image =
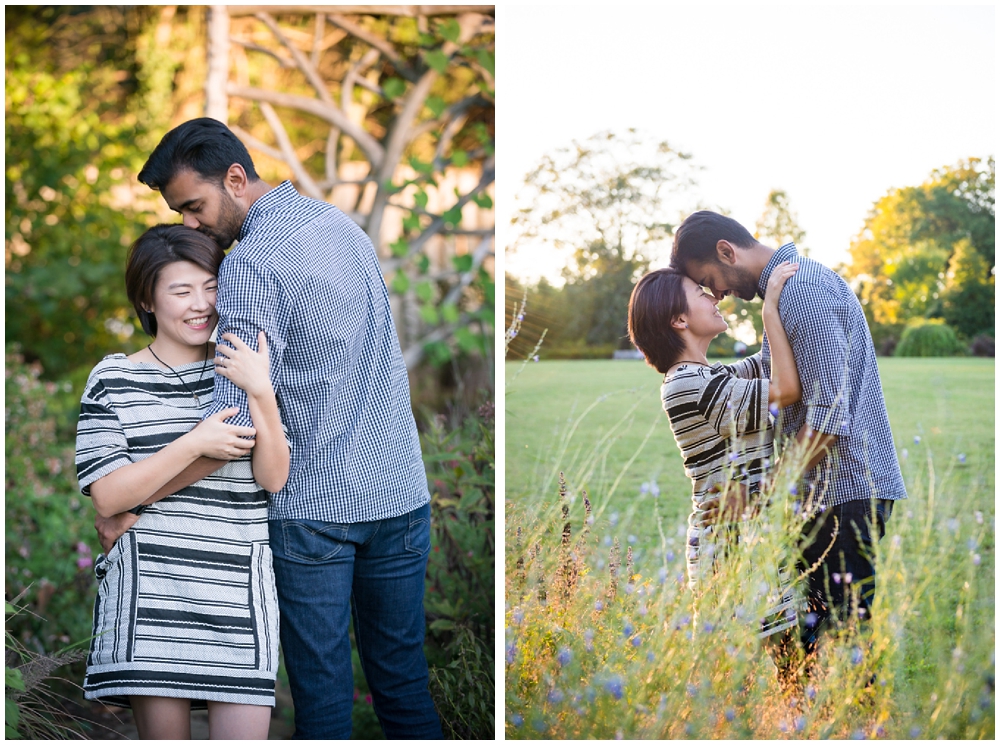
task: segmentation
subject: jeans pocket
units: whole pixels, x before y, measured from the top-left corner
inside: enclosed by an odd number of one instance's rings
[[[306,562],[320,562],[327,561],[337,556],[344,548],[349,526],[346,524],[311,521],[281,520],[283,552],[288,559]]]
[[[428,505],[412,511],[408,514],[409,523],[405,538],[405,544],[406,550],[421,556],[429,552],[431,543],[430,530],[430,509]]]

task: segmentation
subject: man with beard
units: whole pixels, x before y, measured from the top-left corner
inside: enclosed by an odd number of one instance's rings
[[[818,565],[808,576],[808,609],[800,636],[806,653],[814,651],[820,631],[852,620],[852,615],[863,621],[870,619],[875,589],[874,543],[882,537],[895,500],[907,497],[894,447],[869,329],[858,299],[840,276],[817,262],[799,255],[793,242],[776,249],[761,244],[737,221],[711,211],[699,211],[687,217],[675,233],[671,264],[721,299],[732,293],[747,301],[763,295],[772,271],[783,262],[799,263],[798,272],[787,280],[780,298],[779,313],[793,352],[801,383],[802,400],[782,410],[782,436],[807,444],[804,471],[805,488],[797,490],[816,513],[803,530],[801,569]],[[765,334],[761,354],[764,377],[770,374],[770,348]],[[852,587],[859,597],[856,606],[852,600]]]
[[[187,226],[212,237],[223,249],[238,241],[218,270],[218,338],[231,332],[255,350],[260,329],[267,333],[272,381],[291,446],[290,474],[284,489],[270,496],[269,531],[280,613],[280,636],[295,707],[296,739],[349,739],[354,689],[349,629],[352,615],[359,656],[384,733],[390,738],[442,738],[441,727],[428,690],[428,671],[424,653],[424,578],[430,543],[430,497],[410,401],[408,379],[375,250],[366,234],[334,205],[301,196],[288,180],[273,188],[258,177],[246,148],[223,123],[204,117],[184,123],[166,134],[139,174],[139,180],[160,193]],[[232,406],[241,410],[228,423],[251,426],[246,394],[217,373],[210,416]],[[161,490],[171,495],[215,471],[223,463],[203,457]],[[128,514],[97,523],[106,550],[137,518]]]

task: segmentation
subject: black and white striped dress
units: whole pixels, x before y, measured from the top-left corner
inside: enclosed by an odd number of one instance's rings
[[[197,709],[212,701],[273,706],[278,656],[278,611],[267,524],[267,493],[254,482],[249,456],[228,463],[210,476],[147,507],[133,528],[94,563],[99,586],[94,615],[94,631],[84,684],[85,697],[127,707],[129,695],[189,698]],[[150,364],[130,362],[123,353],[107,356],[92,371],[83,396],[77,438],[76,463],[82,493],[89,496],[91,483],[121,467],[144,459],[192,429],[212,402],[214,367],[200,362],[175,368],[190,390],[172,373]]]
[[[714,559],[724,541],[717,532],[717,527],[708,522],[699,506],[716,487],[722,487],[728,480],[743,483],[751,493],[757,492],[773,455],[774,433],[768,406],[769,379],[764,377],[759,354],[728,365],[719,363],[709,366],[694,364],[682,365],[664,379],[661,391],[662,403],[684,462],[686,475],[693,480],[693,509],[688,522],[686,556],[689,586],[694,590],[711,572]],[[761,623],[760,637],[766,637],[789,629],[797,623],[793,594],[787,591],[787,575],[783,570],[775,588],[775,605],[769,608]]]

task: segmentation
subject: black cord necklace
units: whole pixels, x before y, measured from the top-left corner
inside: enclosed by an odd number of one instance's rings
[[[198,394],[190,389],[180,374],[156,355],[155,351],[152,350],[151,345],[147,345],[147,347],[156,360],[169,369],[180,381],[184,387],[192,396],[196,401],[199,399]],[[201,380],[207,367],[208,359],[209,342],[206,342],[205,349],[205,360],[200,374],[198,379]]]

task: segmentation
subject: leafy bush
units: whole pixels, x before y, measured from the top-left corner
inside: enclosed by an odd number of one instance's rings
[[[546,345],[545,358],[550,359],[611,359],[615,350],[619,349],[620,345],[614,343],[589,345],[581,341],[574,342]]]
[[[995,340],[993,336],[989,334],[980,334],[974,338],[970,347],[970,351],[972,355],[982,357],[995,357]]]
[[[428,587],[424,602],[430,631],[426,649],[431,672],[431,690],[446,733],[458,738],[494,739],[494,694],[493,663],[495,596],[494,587],[495,555],[495,468],[494,411],[492,403],[484,403],[475,414],[468,414],[449,428],[443,416],[433,418],[421,439],[432,496],[432,548],[428,565]]]
[[[952,328],[939,319],[920,319],[909,323],[903,333],[894,355],[902,357],[933,357],[952,356],[962,353],[963,347]]]

